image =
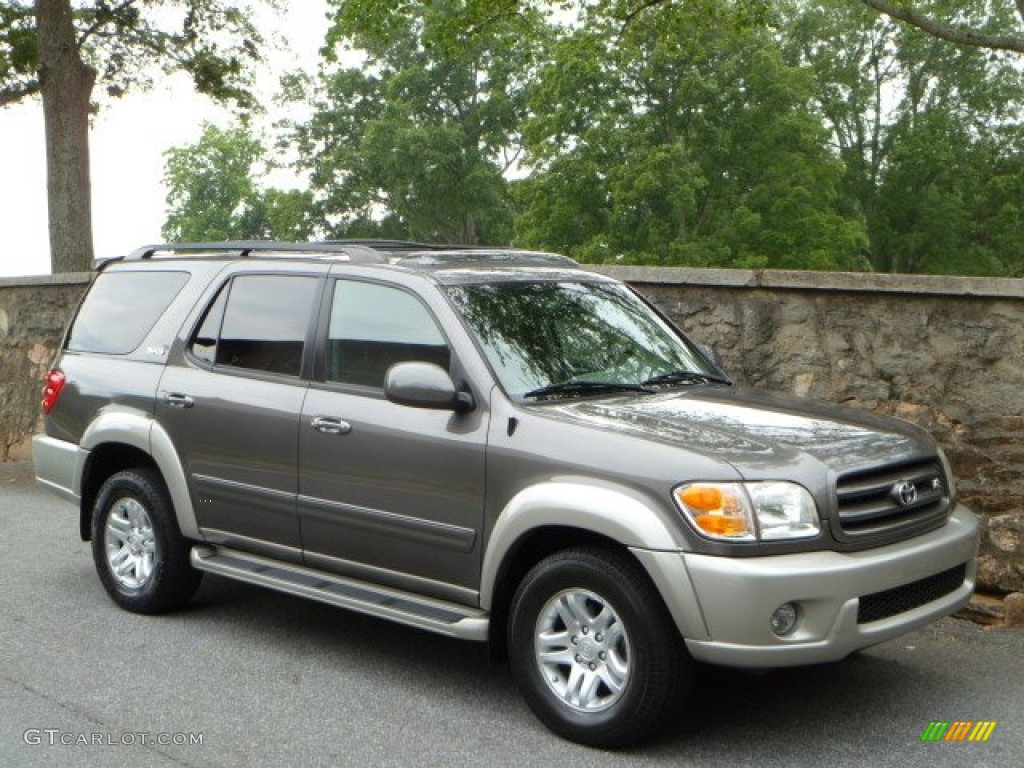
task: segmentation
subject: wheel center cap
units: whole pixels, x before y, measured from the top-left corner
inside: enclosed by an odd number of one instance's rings
[[[595,660],[597,658],[601,648],[600,644],[587,637],[581,640],[579,648],[580,655],[588,662]]]

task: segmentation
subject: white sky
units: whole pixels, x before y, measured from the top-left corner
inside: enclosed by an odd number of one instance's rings
[[[193,93],[188,77],[180,75],[163,79],[150,91],[133,93],[106,106],[95,116],[90,137],[94,241],[96,257],[120,255],[141,245],[161,241],[160,230],[164,220],[166,190],[162,183],[165,150],[198,140],[204,120],[226,125],[232,122],[232,113]],[[0,277],[49,273],[45,158],[42,108],[38,99],[0,110],[0,234],[4,245],[0,252]],[[280,75],[300,67],[314,72],[326,29],[326,0],[304,0],[287,4],[284,16],[268,16],[266,23],[258,22],[266,37],[276,34],[284,38],[280,45],[272,45],[258,77],[260,96],[273,119],[271,99]]]

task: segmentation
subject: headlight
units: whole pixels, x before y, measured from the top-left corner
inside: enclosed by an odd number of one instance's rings
[[[770,540],[813,537],[819,533],[819,522],[816,507],[808,491],[801,486],[787,482],[759,482],[744,484],[751,498],[759,526],[759,539]]]
[[[730,541],[768,541],[807,538],[818,535],[820,528],[816,506],[808,491],[800,485],[782,481],[741,483],[693,483],[678,487],[672,492],[677,504],[689,520],[700,533],[714,539]]]

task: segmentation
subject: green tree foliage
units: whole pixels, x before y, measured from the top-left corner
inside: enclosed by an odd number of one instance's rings
[[[860,267],[865,238],[861,221],[843,215],[837,206],[843,167],[827,150],[822,123],[810,107],[815,91],[809,71],[786,64],[772,36],[761,25],[752,25],[738,3],[723,2],[693,6],[673,5],[633,17],[624,27],[621,16],[595,9],[560,37],[531,102],[533,117],[525,128],[532,174],[516,192],[523,209],[516,231],[524,244],[553,248],[587,260],[726,266],[835,269]]]
[[[1020,245],[1014,246],[1015,233],[1020,233],[1022,200],[1005,195],[1020,185],[1024,77],[1016,56],[949,44],[844,0],[790,3],[785,10],[787,60],[811,66],[817,78],[816,97],[845,170],[842,188],[846,206],[864,216],[870,237],[869,258],[878,271],[958,272],[981,274],[1021,274]],[[929,7],[933,13],[949,13],[954,5],[961,19],[977,26],[1007,23],[988,0],[935,0]]]
[[[155,74],[183,71],[191,75],[198,91],[219,100],[231,100],[251,106],[246,63],[256,59],[262,41],[240,4],[211,0],[93,0],[0,0],[0,107],[41,92],[46,76],[42,69],[39,29],[40,16],[67,8],[75,34],[70,44],[85,66],[91,68],[106,97],[121,97],[132,87],[150,85]]]
[[[169,241],[185,242],[268,238],[286,240],[306,240],[312,230],[309,214],[309,194],[305,192],[260,189],[258,181],[267,171],[267,154],[263,144],[242,126],[224,130],[207,123],[199,140],[194,144],[170,149],[166,154],[165,177],[168,212],[161,234]]]
[[[886,3],[975,36],[961,46],[924,25],[876,12],[874,0],[502,0],[332,0],[335,23],[327,41],[325,66],[318,78],[290,78],[286,95],[312,115],[291,125],[290,139],[310,180],[311,198],[294,195],[264,208],[264,219],[277,215],[324,235],[395,237],[471,243],[507,242],[562,251],[586,261],[747,267],[834,269],[1024,275],[1024,66],[1012,46],[987,44],[1019,34],[1023,0],[931,0]]]
[[[507,242],[511,234],[512,213],[506,173],[517,153],[517,129],[523,117],[528,79],[538,39],[521,40],[516,25],[496,23],[459,46],[445,46],[437,31],[461,6],[457,1],[410,5],[405,14],[387,13],[385,28],[377,27],[381,17],[353,14],[353,3],[336,1],[337,21],[328,41],[332,49],[356,51],[363,60],[359,67],[330,65],[315,83],[291,82],[292,94],[304,99],[311,91],[315,115],[307,122],[294,126],[302,170],[308,170],[316,196],[316,209],[333,236],[387,236],[473,244]]]
[[[98,83],[107,97],[121,97],[130,87],[148,84],[155,73],[179,71],[190,73],[197,90],[216,99],[251,106],[246,65],[258,57],[260,39],[241,6],[220,0],[0,0],[0,107],[38,95],[42,97],[45,121],[51,262],[55,272],[89,269],[92,261],[91,198],[88,135],[89,116],[96,107],[94,88]]]
[[[949,113],[935,111],[920,117],[893,147],[878,193],[879,208],[872,234],[878,251],[887,261],[879,267],[896,272],[1024,275],[1024,155],[1019,144],[1009,152],[1003,136],[974,136],[968,128]]]

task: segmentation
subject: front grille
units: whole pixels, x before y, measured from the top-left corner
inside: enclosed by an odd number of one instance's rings
[[[906,529],[920,529],[945,516],[949,506],[948,481],[938,460],[925,460],[848,473],[840,476],[837,483],[837,509],[840,532],[848,539],[900,531]]]
[[[858,612],[858,623],[862,624],[880,620],[906,612],[936,600],[957,590],[964,582],[966,574],[966,562],[948,570],[902,586],[860,597]]]

